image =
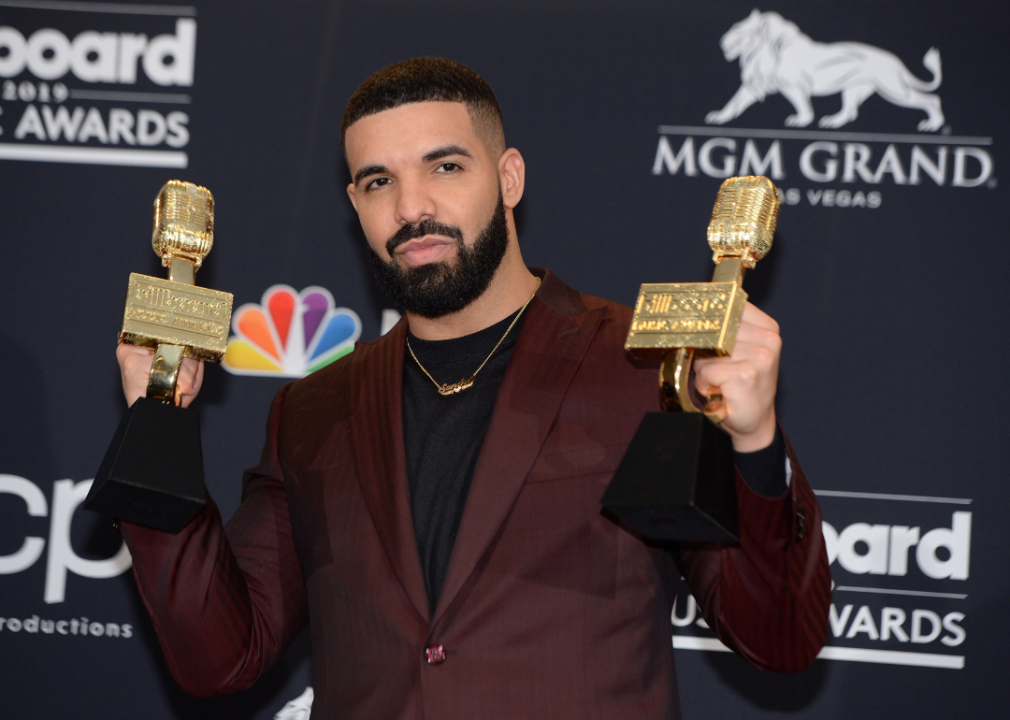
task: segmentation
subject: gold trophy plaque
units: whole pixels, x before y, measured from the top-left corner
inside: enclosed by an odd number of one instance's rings
[[[177,376],[184,356],[219,363],[226,350],[233,300],[232,294],[195,286],[195,275],[213,246],[214,199],[206,188],[173,179],[163,186],[154,203],[153,249],[168,269],[168,280],[131,273],[119,341],[155,350],[146,396],[137,400],[126,412],[83,506],[89,509],[120,519],[171,532],[181,530],[206,503],[199,418],[195,411],[178,408]]]
[[[647,414],[604,496],[602,504],[645,535],[657,540],[738,541],[732,445],[728,435],[716,426],[725,418],[725,408],[717,391],[704,398],[704,407],[695,406],[690,387],[693,357],[723,357],[731,355],[747,297],[742,285],[743,275],[770,251],[781,201],[777,190],[769,178],[748,176],[726,179],[719,191],[708,230],[708,239],[716,266],[712,282],[642,284],[625,346],[632,357],[662,360],[659,381],[661,407],[668,412]]]

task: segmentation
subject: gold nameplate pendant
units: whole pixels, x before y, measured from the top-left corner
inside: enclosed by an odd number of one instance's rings
[[[468,389],[474,385],[475,377],[473,376],[467,379],[462,379],[456,383],[440,385],[438,389],[441,396],[450,396],[461,392]]]

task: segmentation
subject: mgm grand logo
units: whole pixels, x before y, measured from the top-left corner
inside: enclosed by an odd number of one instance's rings
[[[879,208],[883,195],[872,186],[929,184],[965,188],[996,187],[990,137],[953,136],[947,125],[937,90],[942,82],[940,50],[931,47],[921,61],[932,78],[920,80],[894,53],[858,42],[821,43],[802,33],[798,26],[776,13],[753,11],[748,17],[732,26],[719,42],[726,60],[740,62],[741,85],[722,108],[708,113],[703,127],[661,125],[651,174],[725,178],[737,175],[766,175],[781,184],[783,180],[801,178],[816,184],[843,183],[843,188],[811,187],[804,194],[810,205]],[[861,104],[875,94],[896,106],[910,109],[910,126],[901,133],[857,132],[838,130],[858,119]],[[741,117],[755,103],[779,93],[794,109],[785,117],[783,130],[717,127]],[[842,109],[819,119],[815,130],[812,98],[839,95]],[[797,187],[784,191],[782,200],[794,206],[805,198]],[[921,118],[911,133],[915,110]]]

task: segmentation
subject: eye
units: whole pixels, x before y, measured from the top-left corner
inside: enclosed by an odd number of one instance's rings
[[[370,191],[389,184],[391,182],[390,178],[386,177],[380,176],[368,182],[365,187],[365,191]]]
[[[462,169],[461,166],[454,162],[443,162],[438,165],[435,172],[446,174],[455,172]]]

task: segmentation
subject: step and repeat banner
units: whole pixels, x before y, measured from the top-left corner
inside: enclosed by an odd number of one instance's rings
[[[199,404],[208,487],[228,518],[238,506],[241,470],[257,460],[269,403],[280,384],[313,371],[387,329],[399,314],[371,283],[340,151],[339,118],[350,93],[370,72],[411,55],[446,55],[476,68],[496,89],[508,139],[527,159],[528,187],[516,217],[524,256],[583,291],[631,304],[641,282],[700,281],[712,273],[705,232],[717,188],[729,175],[764,174],[775,180],[784,201],[773,251],[747,279],[752,299],[781,323],[784,340],[778,410],[823,507],[834,585],[827,646],[812,668],[793,676],[762,673],[724,650],[684,587],[670,619],[685,718],[997,718],[1010,706],[1007,601],[1008,428],[1006,230],[1010,223],[1010,178],[1001,177],[1010,144],[1009,11],[999,3],[847,2],[594,2],[286,2],[205,0],[191,5],[0,0],[0,214],[2,218],[0,306],[0,714],[4,718],[306,718],[312,701],[308,644],[304,636],[251,691],[201,701],[182,694],[168,674],[130,573],[131,559],[114,528],[80,507],[124,408],[114,351],[129,272],[164,274],[150,246],[152,202],[162,183],[175,177],[209,187],[217,200],[216,243],[196,281],[236,295],[229,352],[224,365],[209,367]]]

